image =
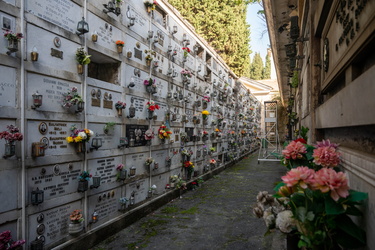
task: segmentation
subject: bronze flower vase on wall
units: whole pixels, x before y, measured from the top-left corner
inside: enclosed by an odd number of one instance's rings
[[[122,116],[123,111],[122,111],[121,107],[120,109],[117,109],[117,114],[119,117]]]
[[[83,74],[83,65],[82,64],[78,64],[77,67],[77,73],[79,74]]]
[[[79,143],[75,143],[75,147],[76,153],[84,153],[86,149],[86,147],[85,142],[77,142]]]
[[[84,192],[88,190],[88,186],[89,186],[88,180],[80,180],[78,183],[78,187],[77,192]]]
[[[5,158],[10,157],[14,155],[15,155],[15,146],[14,142],[8,142],[10,143],[6,143],[5,146],[5,152],[3,157]]]

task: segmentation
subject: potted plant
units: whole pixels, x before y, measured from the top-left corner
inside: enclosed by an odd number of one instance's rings
[[[92,130],[88,129],[82,129],[80,130],[75,127],[75,125],[73,125],[70,130],[72,131],[72,134],[68,137],[66,137],[66,141],[69,143],[74,143],[76,146],[76,152],[78,153],[82,153],[86,151],[85,143],[88,142],[91,137],[94,136],[94,132]]]
[[[83,230],[83,226],[84,218],[81,212],[83,210],[76,209],[71,213],[69,217],[70,221],[68,229],[68,233],[73,236],[77,235]]]
[[[27,241],[23,240],[19,240],[15,241],[12,239],[11,233],[8,229],[7,231],[2,231],[4,232],[0,233],[0,249],[2,250],[21,249],[22,249],[22,245]]]
[[[124,42],[125,41],[119,40],[118,40],[114,43],[116,43],[117,51],[118,53],[122,53],[123,52]]]
[[[159,110],[160,106],[154,103],[156,102],[152,101],[148,101],[146,104],[146,107],[148,111],[148,119],[150,120],[154,118],[154,112],[155,110]]]
[[[5,147],[5,152],[3,157],[6,158],[15,155],[15,141],[21,141],[23,140],[23,136],[22,133],[19,132],[19,128],[18,128],[13,125],[8,125],[6,130],[2,132],[0,132],[0,139],[5,139],[6,142]]]
[[[147,8],[147,12],[149,13],[154,10],[155,10],[155,8],[157,4],[158,3],[154,0],[145,0],[143,1],[145,5]]]
[[[117,172],[118,170],[117,176],[117,180],[125,180],[127,175],[127,170],[125,169],[123,164],[118,164],[116,168]]]
[[[83,65],[86,65],[90,63],[91,61],[90,59],[91,55],[88,55],[86,51],[85,51],[83,47],[79,47],[81,48],[77,48],[76,55],[76,61],[78,62],[77,69],[77,70],[79,74],[83,74]]]
[[[117,111],[118,116],[122,116],[122,110],[126,108],[126,103],[124,102],[119,101],[115,103],[115,107]]]
[[[82,112],[84,109],[84,102],[82,98],[78,93],[78,89],[76,87],[72,87],[72,89],[66,93],[63,93],[62,105],[63,107],[68,109],[73,106],[75,106],[75,112]]]
[[[14,52],[17,52],[18,50],[18,42],[23,38],[23,34],[21,33],[14,33],[10,31],[7,31],[4,35],[4,37],[8,40],[8,44],[7,49],[8,49],[7,54],[9,55]]]

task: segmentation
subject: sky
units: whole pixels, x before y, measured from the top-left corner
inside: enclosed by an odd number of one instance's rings
[[[256,52],[260,52],[261,58],[262,56],[263,61],[265,61],[265,57],[267,53],[267,48],[268,48],[270,44],[268,34],[268,32],[262,36],[262,31],[266,30],[267,28],[266,24],[263,20],[259,18],[257,14],[258,10],[260,10],[263,8],[258,4],[249,4],[247,10],[247,15],[246,19],[248,24],[250,24],[251,37],[250,46],[251,44],[251,49],[253,53],[252,52],[251,57],[252,59],[255,53]]]

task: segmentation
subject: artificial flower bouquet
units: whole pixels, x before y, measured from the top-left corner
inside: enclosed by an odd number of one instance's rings
[[[4,37],[8,40],[20,41],[23,37],[24,37],[22,33],[13,33],[12,31],[8,31],[4,33]]]
[[[184,57],[187,57],[191,50],[187,47],[183,47],[182,49],[184,54]]]
[[[144,80],[144,85],[147,86],[152,86],[156,87],[155,83],[155,79],[149,78],[151,79],[146,80],[148,79]]]
[[[71,222],[74,223],[79,223],[84,221],[84,220],[83,216],[81,212],[82,210],[77,209],[73,211],[70,215],[70,217],[69,217]]]
[[[167,126],[163,124],[163,125],[160,126],[158,130],[158,137],[161,139],[170,139],[170,137],[172,133],[172,131],[170,131],[170,130]]]
[[[115,43],[117,46],[124,47],[124,41],[120,40],[117,40]]]
[[[193,162],[189,161],[185,161],[183,165],[184,167],[188,172],[190,174],[194,171],[194,167],[195,167]]]
[[[204,96],[203,95],[202,100],[204,103],[209,103],[210,101],[210,97],[208,96]]]
[[[157,6],[157,1],[153,0],[145,0],[143,1],[146,7],[149,7],[153,10],[155,10],[156,4]]]
[[[338,145],[324,140],[314,145],[307,144],[305,139],[300,138],[289,143],[282,152],[282,163],[290,170],[281,178],[282,180],[275,188],[276,193],[274,196],[277,202],[281,203],[288,212],[283,212],[283,216],[279,220],[286,221],[295,229],[299,238],[298,246],[310,249],[330,249],[340,246],[344,248],[358,248],[366,245],[366,235],[365,231],[356,225],[349,216],[361,216],[363,212],[356,206],[361,204],[368,197],[367,193],[355,191],[349,188],[347,175],[338,168],[340,161],[340,153],[337,151]],[[262,216],[268,220],[276,219],[276,227],[279,214],[273,217],[270,214]],[[267,224],[272,225],[271,221]],[[279,222],[279,229],[281,230]]]
[[[155,103],[154,101],[150,101],[146,103],[146,107],[149,111],[153,112],[153,111],[161,109],[160,108],[160,106],[156,104]]]
[[[18,249],[22,249],[22,245],[27,241],[23,240],[19,240],[15,241],[12,239],[11,232],[8,230],[1,232],[0,235],[0,249],[3,250]]]
[[[202,112],[202,116],[204,120],[208,119],[208,115],[210,115],[210,112],[206,110],[203,110]]]
[[[146,159],[145,164],[146,166],[150,166],[154,161],[155,160],[151,157],[150,157]]]
[[[89,179],[93,176],[87,171],[82,171],[80,175],[79,176],[79,180],[82,181],[89,181]]]
[[[154,137],[154,133],[152,129],[149,129],[145,131],[145,135],[144,136],[145,140],[146,140],[148,141],[153,139]]]
[[[115,108],[118,109],[125,109],[126,107],[126,103],[124,102],[119,101],[115,103]]]
[[[5,139],[6,141],[6,143],[11,144],[15,141],[21,141],[23,140],[23,136],[20,132],[19,128],[13,125],[7,125],[7,130],[0,132],[0,139]]]
[[[78,89],[75,87],[71,87],[73,88],[66,93],[63,93],[62,106],[65,108],[69,108],[73,106],[79,104],[77,103],[83,102],[83,101],[82,97],[78,94]]]
[[[188,70],[184,69],[181,71],[181,75],[186,77],[191,78],[192,77],[192,73]]]
[[[84,142],[88,142],[91,137],[94,136],[94,132],[92,130],[88,129],[78,129],[73,125],[71,128],[72,133],[71,136],[65,138],[68,143],[75,143]]]

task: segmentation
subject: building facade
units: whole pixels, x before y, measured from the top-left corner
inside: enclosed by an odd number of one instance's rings
[[[309,135],[310,144],[323,139],[329,139],[333,142],[340,144],[342,167],[348,174],[351,188],[357,190],[368,193],[369,198],[364,208],[365,214],[364,219],[361,224],[367,233],[367,249],[375,249],[375,239],[371,236],[375,235],[375,216],[374,212],[375,200],[375,120],[372,111],[375,106],[374,64],[375,26],[375,1],[360,0],[356,1],[332,0],[328,1],[264,0],[264,4],[279,83],[280,90],[284,105],[288,107],[289,119],[289,136],[291,140],[295,131],[303,126],[310,128]]]
[[[0,127],[6,137],[0,144],[0,152],[4,152],[4,157],[0,159],[0,232],[10,230],[14,239],[26,239],[26,248],[37,249],[66,248],[78,238],[82,239],[103,228],[110,228],[111,224],[124,219],[124,214],[152,201],[176,188],[175,179],[192,180],[224,167],[257,148],[254,130],[260,122],[260,103],[237,79],[237,77],[218,55],[166,1],[159,1],[156,6],[137,0],[122,1],[48,0],[42,2],[35,0],[0,0],[1,27],[5,35],[0,41]],[[72,223],[69,217],[74,210],[80,210],[85,219],[83,223]],[[23,139],[14,128],[6,126],[18,126]],[[194,170],[186,163],[190,161],[194,163]],[[208,111],[210,115],[202,115],[202,111]]]

